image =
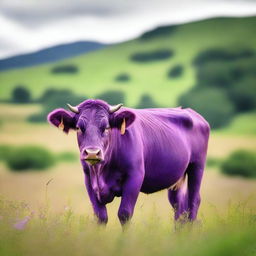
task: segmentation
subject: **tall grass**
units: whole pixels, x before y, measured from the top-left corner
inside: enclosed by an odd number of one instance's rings
[[[229,206],[227,211],[221,214],[212,210],[210,214],[201,216],[201,221],[193,224],[189,223],[185,225],[174,228],[172,221],[166,222],[159,219],[153,209],[149,219],[145,219],[138,223],[132,223],[123,230],[117,223],[106,227],[98,226],[94,220],[87,216],[75,214],[70,206],[65,207],[58,214],[51,212],[49,204],[33,212],[26,203],[12,202],[1,198],[0,203],[0,255],[96,255],[109,255],[113,256],[118,255],[146,255],[150,256],[161,255],[196,255],[194,256],[207,255],[256,255],[256,245],[255,241],[256,233],[256,213],[244,203]],[[25,225],[17,226],[26,218],[28,220]]]

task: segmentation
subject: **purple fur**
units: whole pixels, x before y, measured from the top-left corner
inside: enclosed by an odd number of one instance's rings
[[[106,102],[99,100],[87,100],[78,105],[79,115],[59,108],[48,115],[48,121],[57,127],[62,119],[64,123],[64,131],[67,132],[71,129],[78,129],[77,135],[80,152],[80,157],[85,176],[85,184],[96,215],[100,223],[106,223],[108,218],[105,205],[110,202],[117,196],[122,197],[118,213],[119,220],[124,225],[132,216],[139,192],[151,193],[168,188],[168,198],[175,211],[175,219],[178,220],[183,214],[187,214],[190,221],[195,220],[200,202],[200,196],[199,192],[205,164],[210,127],[203,117],[191,109],[172,108],[158,109],[138,109],[122,108],[114,113],[109,113],[109,106]],[[94,165],[89,165],[84,159],[88,148],[100,149],[102,161]],[[175,190],[169,188],[186,175],[188,180]],[[126,131],[124,135],[120,135],[120,128],[124,118],[126,122]]]

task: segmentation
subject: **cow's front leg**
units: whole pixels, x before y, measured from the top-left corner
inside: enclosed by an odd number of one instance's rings
[[[107,210],[105,205],[101,204],[100,203],[97,199],[95,194],[91,186],[90,179],[90,177],[89,176],[85,174],[85,183],[89,197],[93,207],[94,212],[98,220],[98,223],[101,224],[107,224],[108,220]]]
[[[138,172],[133,171],[135,172],[129,172],[129,175],[126,180],[123,186],[121,203],[118,212],[118,217],[122,225],[126,224],[131,218],[133,214],[134,209],[141,187],[143,182],[144,174],[145,173],[136,171]]]

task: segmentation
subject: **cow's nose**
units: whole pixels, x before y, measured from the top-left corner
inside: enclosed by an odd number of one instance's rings
[[[100,149],[96,148],[87,148],[84,150],[85,160],[85,161],[91,164],[92,165],[97,163],[101,161],[102,159],[102,153]]]

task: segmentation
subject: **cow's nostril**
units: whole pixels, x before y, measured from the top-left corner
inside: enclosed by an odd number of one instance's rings
[[[100,153],[100,149],[96,149],[89,148],[85,149],[85,153],[88,155],[99,155]]]

